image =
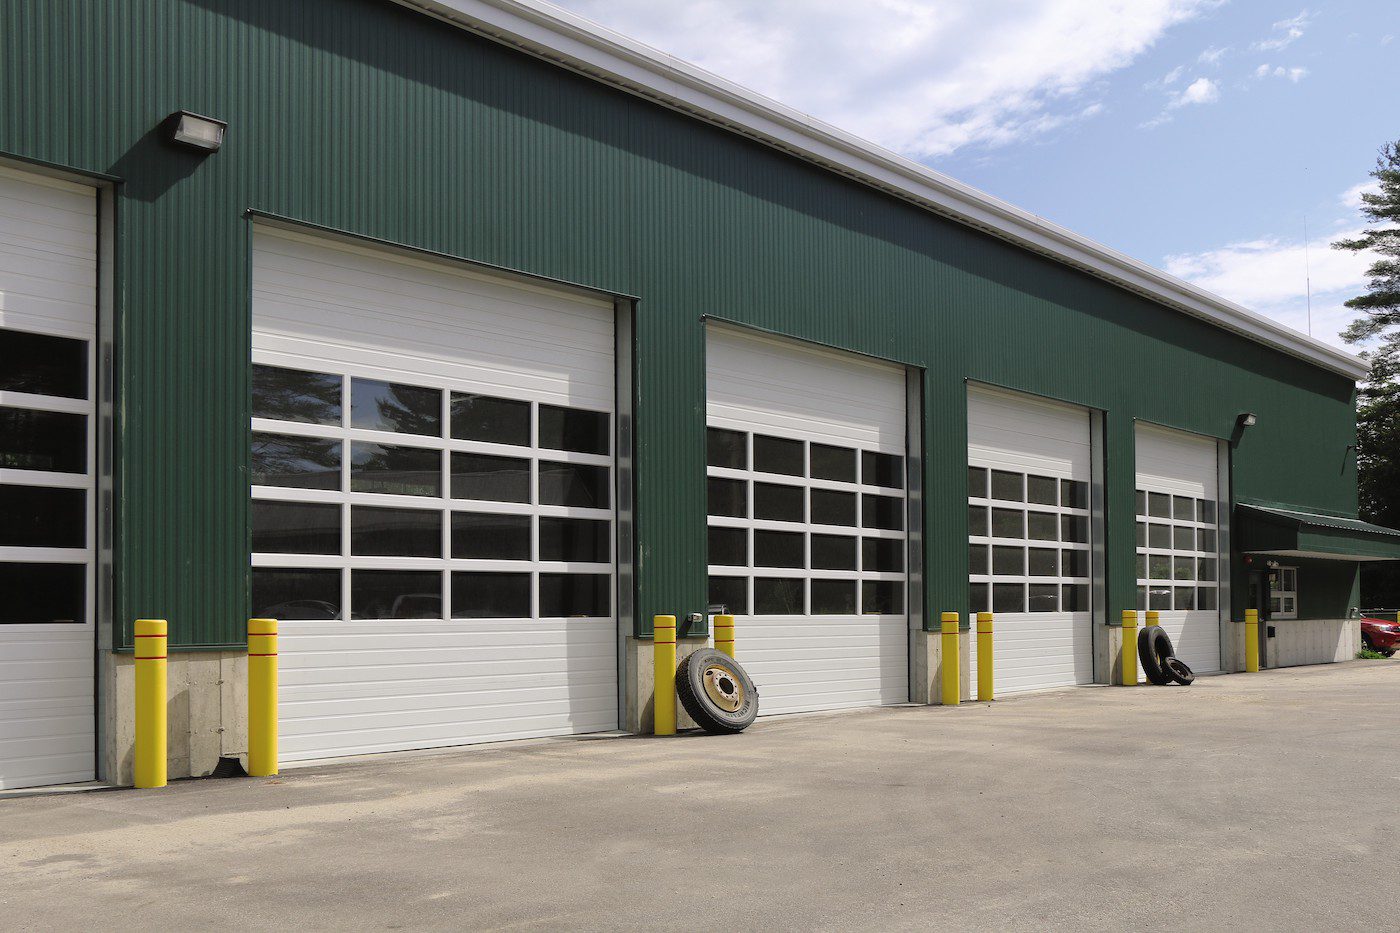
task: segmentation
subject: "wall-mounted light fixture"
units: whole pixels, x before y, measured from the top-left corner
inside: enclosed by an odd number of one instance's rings
[[[174,143],[208,152],[215,152],[221,147],[227,126],[227,122],[186,111],[180,111],[170,115],[167,121],[170,132],[170,138]]]
[[[1258,418],[1254,413],[1246,412],[1240,414],[1237,419],[1237,425],[1241,428],[1250,427],[1256,424]]]

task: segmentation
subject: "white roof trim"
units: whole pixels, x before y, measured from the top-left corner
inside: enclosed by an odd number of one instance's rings
[[[1369,365],[1362,359],[1283,325],[874,144],[541,0],[394,0],[666,105],[752,137],[945,215],[1076,267],[1196,317],[1355,380],[1363,378]]]

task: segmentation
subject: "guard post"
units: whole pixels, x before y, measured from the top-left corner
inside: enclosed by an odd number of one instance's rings
[[[941,616],[941,688],[943,705],[960,705],[960,687],[959,614],[955,612],[943,612]]]
[[[658,736],[675,735],[677,730],[676,694],[675,688],[676,662],[676,617],[669,615],[654,616],[653,626],[654,670],[654,734]]]
[[[993,614],[989,612],[979,612],[977,616],[977,655],[978,663],[977,680],[979,701],[985,702],[994,700],[993,635]]]
[[[1258,609],[1247,609],[1245,620],[1245,672],[1259,672],[1259,626]]]
[[[1122,685],[1131,686],[1136,686],[1138,682],[1137,629],[1137,610],[1123,610],[1121,616],[1122,622],[1121,681]]]
[[[136,619],[134,630],[135,692],[134,779],[136,788],[159,788],[167,785],[167,642],[168,626],[166,620]]]
[[[256,777],[276,775],[278,771],[278,644],[277,621],[272,619],[249,619],[248,627],[248,775]]]
[[[715,649],[732,658],[736,658],[735,651],[735,629],[734,616],[721,614],[713,617]]]

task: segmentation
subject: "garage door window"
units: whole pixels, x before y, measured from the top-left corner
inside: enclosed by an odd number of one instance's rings
[[[1216,501],[1139,488],[1137,492],[1137,549],[1138,609],[1166,611],[1216,610],[1218,603],[1219,560],[1217,552],[1218,530],[1218,509]]]
[[[254,365],[252,441],[253,607],[256,615],[292,620],[347,619],[367,619],[479,619],[608,618],[612,612],[612,421],[609,413],[368,376],[297,370],[262,364]]]
[[[1069,478],[1027,473],[972,464],[968,470],[969,569],[970,607],[972,612],[1022,613],[1085,612],[1089,611],[1089,524],[1087,483]]]
[[[899,454],[811,442],[800,439],[710,427],[708,433],[710,602],[738,615],[845,616],[860,614],[900,614],[904,613],[905,461]]]

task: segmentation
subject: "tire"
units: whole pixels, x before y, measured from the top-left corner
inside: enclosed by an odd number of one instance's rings
[[[1189,666],[1174,656],[1164,659],[1163,667],[1173,681],[1184,686],[1188,686],[1194,682],[1195,676]]]
[[[684,709],[701,728],[712,734],[738,734],[754,722],[758,711],[758,693],[749,676],[738,663],[727,655],[712,648],[703,648],[691,653],[678,666],[676,681],[677,694]]]
[[[1138,654],[1143,671],[1150,683],[1161,686],[1169,684],[1173,678],[1163,669],[1163,660],[1174,656],[1174,648],[1169,637],[1162,627],[1153,625],[1143,628],[1138,637]]]

